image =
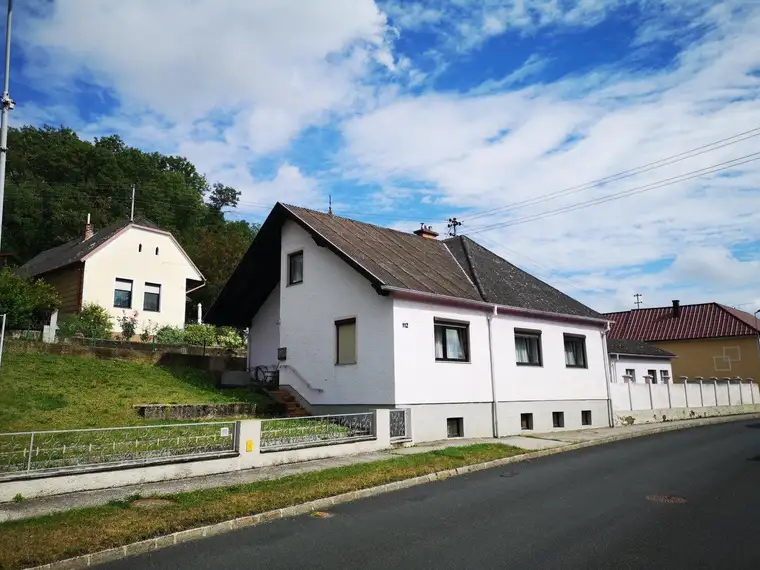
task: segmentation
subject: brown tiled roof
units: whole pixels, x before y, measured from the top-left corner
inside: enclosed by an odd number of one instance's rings
[[[673,306],[656,308],[638,309],[622,312],[610,313],[603,315],[613,321],[610,338],[655,341],[698,339],[756,335],[758,332],[753,315],[715,303],[681,305],[680,316],[674,317]]]
[[[440,241],[312,210],[278,203],[264,222],[257,236],[206,315],[206,320],[218,324],[247,325],[279,281],[279,272],[282,223],[292,220],[309,232],[316,243],[328,248],[366,278],[380,292],[387,293],[388,287],[550,313],[603,320],[601,315],[513,265],[466,237],[459,237]]]

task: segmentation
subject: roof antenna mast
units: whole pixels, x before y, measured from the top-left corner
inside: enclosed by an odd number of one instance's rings
[[[132,192],[131,197],[131,208],[130,221],[134,221],[135,196],[135,184],[132,184],[132,189],[131,187]]]
[[[331,193],[328,197],[329,205],[328,212],[331,217],[333,215],[332,204]]]
[[[462,226],[464,221],[458,221],[456,217],[448,218],[448,235],[451,237],[457,237],[457,227]]]
[[[638,310],[643,302],[644,301],[641,301],[642,294],[638,293],[637,292],[634,296],[636,300],[634,303],[637,307]]]

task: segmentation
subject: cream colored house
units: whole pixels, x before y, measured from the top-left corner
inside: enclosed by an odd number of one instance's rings
[[[126,314],[138,313],[138,332],[149,323],[158,326],[183,326],[185,321],[186,295],[206,284],[204,277],[170,232],[164,230],[145,219],[119,221],[95,233],[90,223],[86,225],[83,237],[39,254],[16,271],[21,274],[41,278],[57,288],[62,301],[60,315],[75,314],[85,303],[95,303],[107,309],[113,318],[113,331],[120,330],[116,318]]]

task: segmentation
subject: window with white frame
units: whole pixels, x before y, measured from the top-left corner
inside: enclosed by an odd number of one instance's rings
[[[117,278],[115,279],[114,298],[114,308],[131,309],[132,305],[132,301],[133,281],[131,280]]]
[[[469,350],[469,324],[435,319],[434,325],[435,357],[437,361],[447,361],[468,362],[470,357]]]
[[[516,362],[519,365],[532,366],[542,366],[541,331],[534,331],[515,329],[515,342]]]
[[[670,382],[670,372],[667,370],[660,370],[660,375],[662,383],[666,384]]]
[[[160,312],[161,285],[159,284],[149,283],[145,283],[144,298],[143,311]]]
[[[587,368],[586,348],[585,343],[585,337],[580,335],[574,335],[564,334],[564,344],[566,367],[583,368]]]
[[[336,329],[336,364],[342,365],[347,364],[357,364],[356,318],[337,320],[335,323]]]
[[[635,382],[636,380],[636,376],[635,369],[626,369],[625,372],[625,377],[627,377],[627,381],[631,382]]]

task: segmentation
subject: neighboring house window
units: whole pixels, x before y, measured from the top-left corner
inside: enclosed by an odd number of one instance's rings
[[[336,364],[355,364],[357,360],[356,325],[356,318],[335,321],[336,331]]]
[[[288,285],[298,284],[303,282],[303,251],[298,251],[288,255]]]
[[[670,381],[670,374],[668,370],[660,370],[660,375],[662,383],[669,383]]]
[[[567,367],[587,368],[585,337],[581,336],[567,335],[567,333],[564,337],[565,360]]]
[[[636,378],[635,369],[626,369],[625,372],[625,376],[629,377],[629,381],[631,382],[635,382]]]
[[[465,362],[469,361],[469,325],[466,323],[460,323],[435,320],[434,325],[435,353],[435,357],[437,361],[452,361]]]
[[[130,309],[132,305],[132,294],[133,280],[119,279],[118,277],[115,281],[114,300],[114,307],[119,308]]]
[[[143,310],[147,311],[158,312],[160,311],[161,284],[145,283],[144,300]]]
[[[541,335],[540,331],[528,331],[515,329],[515,338],[516,360],[518,365],[538,366],[542,366],[541,341]]]
[[[655,370],[648,370],[648,375],[652,384],[657,384],[657,371]]]

